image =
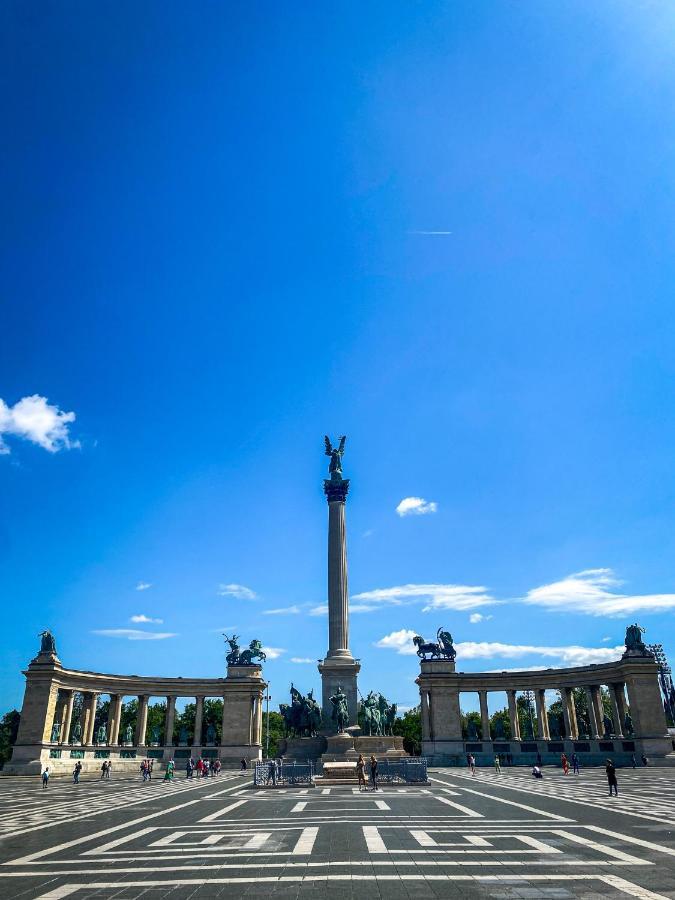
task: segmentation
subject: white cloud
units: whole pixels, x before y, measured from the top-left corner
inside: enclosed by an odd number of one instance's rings
[[[134,623],[159,624],[163,624],[163,619],[159,618],[155,618],[149,617],[144,614],[138,614],[130,616],[130,621]]]
[[[349,604],[349,611],[353,613],[365,613],[375,611],[379,608],[376,606],[365,604],[360,604]]]
[[[455,644],[458,661],[473,659],[488,659],[499,658],[514,659],[530,656],[537,656],[574,666],[587,665],[591,663],[602,663],[618,659],[625,648],[623,646],[596,648],[574,645],[564,646],[512,645],[499,642],[461,642]],[[375,643],[375,647],[391,649],[402,655],[415,655],[416,649],[412,641],[417,632],[407,629],[402,629],[385,636]],[[534,670],[545,666],[530,666],[529,669]]]
[[[530,590],[523,599],[525,603],[568,613],[583,613],[595,616],[621,617],[638,611],[647,612],[655,612],[675,608],[675,594],[658,594],[636,595],[624,594],[612,589],[620,587],[623,583],[609,567],[585,570],[571,575],[559,581]]]
[[[22,398],[10,408],[0,397],[0,454],[9,454],[10,450],[1,435],[10,435],[31,441],[52,453],[80,446],[79,442],[70,440],[68,425],[76,420],[75,412],[63,412],[57,406],[49,404],[47,398],[36,394]]]
[[[611,636],[606,636],[601,639],[601,640],[603,643],[611,640]]]
[[[140,591],[144,591],[152,587],[152,583],[145,582],[143,581],[139,581],[136,586],[134,590]]]
[[[408,629],[400,629],[402,630],[392,632],[385,636],[375,643],[376,647],[391,649],[395,649],[399,654],[406,655],[416,655],[417,649],[412,642],[414,637],[416,636],[416,632]]]
[[[92,633],[102,636],[117,638],[124,638],[130,640],[163,640],[177,636],[177,633],[170,633],[150,632],[134,629],[126,629],[120,628],[118,629],[104,629],[94,630]]]
[[[407,497],[400,501],[396,509],[397,514],[401,517],[409,515],[423,515],[437,512],[438,504],[434,501],[427,501],[423,498],[417,497]]]
[[[491,615],[484,615],[480,613],[472,613],[469,617],[469,622],[472,624],[477,624],[483,621],[491,620],[494,617]]]
[[[290,660],[291,663],[300,664],[310,664],[316,662],[316,660],[309,658],[295,657],[291,657]]]
[[[282,648],[278,648],[266,646],[262,648],[265,653],[268,659],[273,660],[278,658],[287,651]]]
[[[327,604],[323,604],[311,608],[309,614],[312,616],[320,616],[327,615],[328,612],[328,608]]]
[[[219,584],[218,593],[221,596],[231,596],[237,599],[250,600],[257,600],[257,594],[251,589],[243,585],[237,584]]]
[[[277,615],[294,614],[298,614],[301,612],[301,608],[297,605],[293,605],[285,608],[280,608],[264,610],[262,612],[266,615]]]
[[[460,642],[455,645],[458,660],[504,658],[511,659],[529,656],[537,656],[555,660],[571,666],[587,665],[593,663],[603,663],[618,659],[624,650],[625,646],[613,647],[593,648],[576,645],[562,646],[514,645],[497,642]]]
[[[427,601],[423,611],[435,609],[447,609],[462,611],[500,603],[487,593],[487,588],[480,586],[473,586],[449,584],[409,584],[383,589],[377,589],[353,595],[351,599],[369,605],[380,603],[398,606]]]

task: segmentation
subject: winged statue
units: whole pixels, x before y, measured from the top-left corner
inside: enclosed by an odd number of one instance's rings
[[[333,447],[327,434],[325,437],[325,455],[330,456],[329,471],[331,476],[335,474],[341,477],[342,473],[342,458],[344,454],[344,449],[346,440],[346,436],[341,436],[337,449]]]

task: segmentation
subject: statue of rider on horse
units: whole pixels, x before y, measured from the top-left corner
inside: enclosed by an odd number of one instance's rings
[[[397,711],[397,705],[388,703],[385,697],[381,694],[370,691],[368,695],[361,703],[359,713],[359,724],[364,732],[367,732],[369,736],[393,735],[393,726]]]
[[[291,699],[291,704],[280,704],[280,712],[284,721],[287,736],[303,736],[314,737],[322,726],[322,716],[320,706],[313,696],[313,689],[304,697],[291,683],[290,693]]]
[[[413,642],[417,648],[417,655],[422,659],[427,659],[427,654],[429,654],[431,659],[441,659],[441,658],[453,660],[456,658],[456,651],[453,645],[453,640],[452,636],[449,632],[439,628],[437,634],[437,642],[425,642],[423,638],[418,635],[413,638]]]

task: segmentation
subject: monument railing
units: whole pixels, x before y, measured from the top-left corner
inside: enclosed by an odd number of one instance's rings
[[[276,784],[292,785],[299,784],[314,784],[314,764],[310,761],[297,762],[293,761],[282,761],[281,764],[276,763]],[[273,761],[259,761],[255,763],[253,783],[257,786],[263,786],[272,784],[272,776],[271,769]]]
[[[378,760],[378,781],[385,783],[397,783],[414,784],[419,783],[428,784],[427,761],[425,757],[406,757],[394,760]]]

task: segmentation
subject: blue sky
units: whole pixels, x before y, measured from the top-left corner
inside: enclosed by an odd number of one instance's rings
[[[21,703],[24,668],[44,627],[54,629],[63,663],[75,668],[167,675],[220,675],[227,629],[281,651],[266,667],[276,705],[292,679],[303,691],[319,683],[314,661],[326,651],[324,434],[347,434],[348,528],[353,652],[362,659],[361,689],[381,689],[404,707],[416,703],[416,659],[405,652],[410,631],[431,637],[442,624],[459,644],[458,668],[473,671],[611,659],[628,623],[637,620],[675,656],[674,418],[675,138],[674,7],[666,2],[495,3],[215,4],[3,5],[0,64],[5,91],[2,167],[2,326],[0,330],[0,587],[5,615],[0,641],[1,709]]]

